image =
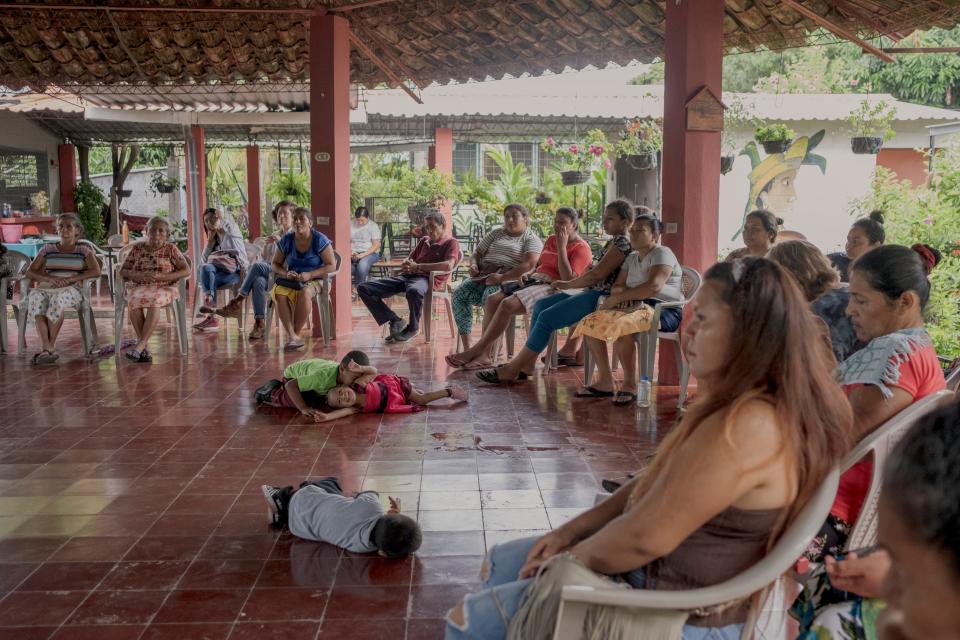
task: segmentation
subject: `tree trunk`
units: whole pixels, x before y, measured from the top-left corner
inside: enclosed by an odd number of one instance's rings
[[[117,192],[123,189],[123,185],[138,158],[139,148],[137,144],[128,145],[115,143],[111,146],[113,177],[114,178],[110,196],[111,219],[110,224],[110,235],[119,234],[121,227],[119,217],[120,206],[122,199]]]
[[[90,182],[89,161],[89,157],[90,147],[87,145],[78,145],[77,148],[81,182]]]

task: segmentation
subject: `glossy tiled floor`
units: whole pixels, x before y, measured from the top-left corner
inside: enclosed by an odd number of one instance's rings
[[[664,411],[613,408],[608,401],[573,399],[581,369],[569,369],[505,389],[485,387],[465,373],[451,373],[442,360],[450,345],[444,324],[436,344],[384,345],[370,320],[357,308],[355,333],[326,350],[311,344],[312,354],[334,358],[352,348],[366,349],[379,369],[406,375],[424,387],[441,386],[449,377],[471,388],[469,405],[439,406],[412,416],[366,416],[318,426],[286,411],[254,408],[253,390],[302,354],[285,354],[272,345],[248,345],[235,330],[193,337],[189,358],[175,356],[173,330],[162,327],[152,346],[156,362],[151,366],[81,358],[75,321],[68,321],[61,344],[61,364],[47,368],[30,367],[26,355],[0,357],[0,639],[190,640],[194,639],[441,638],[445,611],[474,586],[483,552],[497,541],[544,531],[590,505],[601,478],[635,468],[673,421],[674,394],[662,391],[658,400]],[[338,474],[347,490],[372,489],[401,498],[405,511],[417,514],[424,530],[424,546],[414,558],[399,562],[341,552],[330,546],[298,540],[267,528],[260,484],[296,484],[305,478]],[[109,336],[110,321],[99,321],[101,334]]]

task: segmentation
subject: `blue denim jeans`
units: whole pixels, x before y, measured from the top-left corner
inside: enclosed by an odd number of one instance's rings
[[[551,332],[571,325],[596,310],[597,302],[604,292],[591,289],[574,295],[559,293],[539,300],[534,306],[531,316],[531,326],[525,346],[538,354],[547,348]]]
[[[447,619],[445,640],[502,640],[506,638],[509,621],[521,605],[524,594],[533,579],[517,580],[517,576],[526,559],[527,554],[538,538],[531,537],[514,540],[494,546],[487,555],[489,574],[482,591],[465,596],[463,609],[465,625],[461,627]],[[735,624],[719,628],[684,626],[682,640],[739,640],[743,625]],[[637,572],[632,572],[631,577],[637,576]]]
[[[380,254],[375,252],[355,262],[351,261],[351,273],[352,281],[355,286],[367,281],[372,267],[376,262],[380,260]]]
[[[244,281],[239,290],[239,294],[251,296],[254,309],[254,318],[261,319],[265,318],[266,306],[266,291],[268,286],[270,273],[272,269],[269,263],[262,261],[258,261],[249,267]]]
[[[217,289],[221,287],[232,286],[240,281],[240,275],[236,272],[230,273],[220,270],[215,266],[211,264],[202,264],[199,269],[199,277],[202,289],[205,294],[215,298]]]

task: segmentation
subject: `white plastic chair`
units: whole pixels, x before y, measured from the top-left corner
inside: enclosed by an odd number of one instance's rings
[[[324,346],[329,346],[331,340],[336,338],[336,329],[332,312],[331,291],[334,278],[342,266],[342,256],[334,250],[336,270],[332,273],[321,279],[321,286],[314,298],[314,302],[317,306],[320,318],[321,330]],[[264,340],[269,342],[270,332],[274,319],[274,304],[273,296],[268,293],[267,308],[264,331]],[[268,292],[273,289],[275,277],[271,272],[268,284]]]
[[[115,357],[121,357],[122,335],[123,322],[126,311],[126,292],[123,280],[120,275],[123,264],[133,245],[132,243],[119,252],[115,270],[114,280],[116,284],[115,300],[114,329]],[[176,329],[181,355],[187,355],[188,349],[188,338],[186,308],[187,292],[186,281],[192,276],[188,275],[177,282],[180,297],[165,308],[168,314],[172,313],[172,320]],[[192,266],[189,258],[185,258],[192,274]]]
[[[92,283],[95,278],[91,277],[80,282],[81,302],[76,310],[80,326],[85,355],[91,353],[98,341],[98,335],[94,315],[90,301],[90,291]],[[18,299],[18,326],[19,332],[18,353],[24,353],[26,349],[26,333],[28,306],[27,299],[31,286],[31,280],[25,271],[20,281],[20,295]]]
[[[868,455],[873,453],[873,471],[868,492],[846,544],[847,551],[877,544],[878,510],[883,468],[889,455],[897,444],[912,426],[923,417],[954,400],[954,394],[948,390],[942,390],[920,399],[898,413],[858,443],[854,449],[844,458],[840,465],[841,471],[845,471]]]
[[[947,377],[946,380],[947,389],[956,395],[960,389],[960,357],[954,361],[954,367]]]
[[[6,353],[6,346],[8,337],[7,320],[7,288],[19,282],[31,263],[31,257],[17,251],[9,250],[5,256],[12,275],[0,279],[0,353]],[[19,303],[11,302],[16,323],[19,318],[19,309],[25,302],[25,296],[21,288]]]
[[[218,307],[224,306],[237,295],[246,275],[246,269],[242,265],[238,273],[239,279],[235,284],[222,286],[217,289],[216,294],[215,305]],[[194,299],[191,317],[194,322],[198,316],[205,295],[199,278],[199,274],[194,274],[196,278],[195,283]],[[238,319],[238,324],[241,331],[245,328],[245,313],[241,313]]]
[[[690,267],[682,266],[681,290],[685,300],[674,302],[660,302],[655,305],[650,330],[645,333],[633,334],[637,345],[637,358],[638,380],[645,375],[652,383],[655,378],[655,358],[658,346],[658,340],[672,341],[677,370],[680,376],[680,390],[677,408],[682,408],[686,400],[689,377],[689,366],[683,359],[680,344],[680,331],[667,332],[659,331],[660,317],[662,310],[668,308],[682,308],[691,301],[701,286],[702,278],[699,272]],[[585,349],[584,372],[585,384],[590,384],[594,365],[587,349]]]
[[[770,602],[783,594],[780,582],[819,531],[828,514],[836,495],[839,482],[839,470],[832,470],[802,510],[763,559],[742,573],[720,584],[702,588],[679,591],[601,588],[569,586],[563,588],[553,640],[582,640],[584,619],[590,607],[599,606],[629,609],[684,610],[690,611],[711,607],[749,596],[770,587],[761,609],[775,613],[776,620],[769,620],[762,614],[758,623],[758,637],[773,637],[766,631],[773,626],[780,628],[784,622],[781,612],[786,608],[786,602]]]
[[[452,339],[456,339],[456,346],[459,351],[461,343],[455,323],[452,306],[452,295],[454,288],[451,283],[453,275],[463,258],[462,252],[458,257],[453,267],[449,272],[443,271],[431,271],[429,275],[430,285],[425,295],[423,317],[425,343],[430,343],[432,339],[432,326],[433,304],[434,300],[443,300]],[[450,276],[440,291],[434,288],[435,278],[445,275]]]

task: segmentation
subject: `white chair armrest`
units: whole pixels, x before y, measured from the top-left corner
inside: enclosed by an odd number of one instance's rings
[[[660,302],[655,305],[657,309],[670,308],[681,308],[688,304],[690,300],[684,300],[682,301]]]

